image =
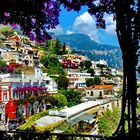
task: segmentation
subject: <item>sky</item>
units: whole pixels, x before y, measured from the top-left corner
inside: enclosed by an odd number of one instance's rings
[[[98,43],[102,44],[106,44],[110,45],[119,46],[115,30],[115,21],[113,21],[113,15],[105,15],[106,24],[106,28],[105,30],[101,29],[97,29],[96,26],[96,21],[95,17],[90,15],[85,7],[83,7],[79,12],[71,11],[69,12],[63,8],[60,14],[59,20],[60,24],[56,27],[57,28],[50,31],[53,31],[56,35],[67,34],[78,33],[82,33],[88,35],[90,38]]]

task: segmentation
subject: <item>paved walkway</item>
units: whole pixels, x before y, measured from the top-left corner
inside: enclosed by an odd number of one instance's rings
[[[37,126],[45,126],[50,124],[54,124],[60,121],[64,120],[66,119],[61,117],[55,116],[48,116],[50,115],[43,117],[33,123]]]

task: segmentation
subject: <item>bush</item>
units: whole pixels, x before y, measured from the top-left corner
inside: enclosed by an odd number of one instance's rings
[[[98,122],[99,134],[106,136],[111,136],[112,134],[115,130],[119,123],[121,113],[120,110],[121,109],[115,108],[113,110],[109,110],[105,111],[101,117],[100,117]]]
[[[49,111],[47,110],[42,112],[41,112],[37,114],[33,115],[28,118],[27,123],[24,124],[19,127],[20,130],[31,130],[35,129],[35,127],[34,122],[42,117],[43,117],[49,114]]]

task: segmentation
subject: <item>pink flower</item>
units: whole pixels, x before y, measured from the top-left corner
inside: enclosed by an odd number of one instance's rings
[[[4,16],[6,17],[10,17],[10,13],[4,12]]]

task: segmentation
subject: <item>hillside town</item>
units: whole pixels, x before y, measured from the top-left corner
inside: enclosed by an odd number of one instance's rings
[[[122,70],[115,68],[111,68],[105,60],[92,61],[83,55],[80,55],[73,51],[70,46],[61,43],[55,38],[45,43],[47,44],[38,44],[34,41],[32,41],[27,37],[23,35],[20,35],[15,32],[11,35],[7,36],[1,33],[0,36],[0,118],[1,122],[0,129],[15,130],[15,129],[26,130],[49,131],[62,133],[69,129],[73,129],[78,130],[79,133],[85,133],[97,135],[98,133],[98,118],[107,110],[114,110],[114,108],[121,108],[122,79],[123,75]],[[33,116],[38,115],[32,124],[28,124]],[[42,115],[38,116],[42,113]]]

